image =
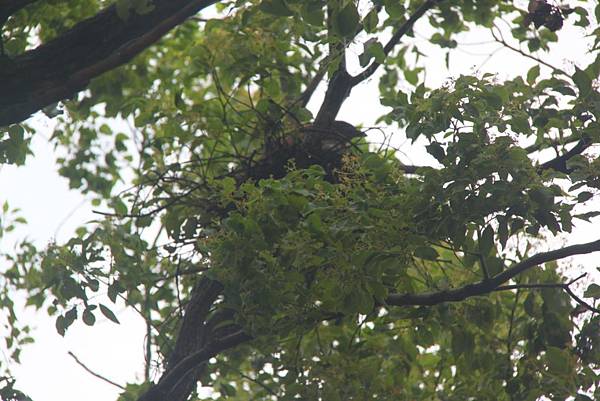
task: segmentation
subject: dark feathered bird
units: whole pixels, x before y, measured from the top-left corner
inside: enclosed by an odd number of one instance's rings
[[[329,127],[317,127],[311,124],[301,128],[302,143],[308,151],[329,152],[335,152],[339,153],[348,150],[353,139],[366,136],[365,134],[352,125],[344,121],[337,120],[332,122]]]

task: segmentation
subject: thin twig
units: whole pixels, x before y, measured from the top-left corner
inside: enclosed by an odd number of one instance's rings
[[[482,252],[481,251],[481,241],[482,235],[480,230],[478,228],[477,232],[477,236],[479,251],[477,254],[478,257],[480,262],[484,280],[489,280],[490,276],[484,256]]]
[[[567,137],[561,138],[560,140],[556,139],[549,139],[550,142],[548,147],[543,147],[543,142],[537,142],[524,148],[525,151],[529,154],[550,148],[550,147],[554,147],[562,145],[566,145],[580,140],[581,136],[574,134]]]
[[[383,50],[386,58],[389,54],[399,42],[402,37],[413,27],[414,23],[441,0],[427,0],[401,25],[398,28],[394,33],[388,42],[384,45]],[[381,63],[375,61],[359,74],[351,78],[351,86],[355,86],[359,83],[365,80],[375,73],[378,68],[380,67]]]
[[[125,390],[125,387],[99,374],[93,371],[82,362],[78,359],[74,353],[70,351],[68,351],[68,355],[70,355],[75,361],[78,364],[85,370],[92,375],[122,390]]]
[[[419,294],[391,294],[385,299],[387,305],[404,306],[428,306],[435,305],[446,302],[459,302],[471,297],[485,295],[495,290],[499,287],[513,278],[526,271],[541,264],[557,260],[571,256],[596,252],[600,251],[600,239],[596,241],[574,245],[546,252],[541,252],[513,265],[509,268],[494,276],[487,280],[465,285],[458,288],[436,292],[423,293]],[[588,309],[595,311],[591,306],[587,305]],[[509,285],[504,288],[509,289]],[[578,298],[573,298],[578,302]]]
[[[580,305],[588,309],[588,310],[597,314],[600,314],[600,309],[594,307],[590,305],[590,304],[583,300],[573,292],[569,286],[565,286],[565,290],[568,294],[572,298]]]
[[[565,72],[565,71],[543,60],[509,44],[505,41],[499,28],[496,26],[494,27],[498,30],[499,38],[495,33],[493,28],[490,29],[492,36],[497,42],[501,44],[505,47],[525,57],[535,61],[549,68],[555,72],[555,73],[559,73],[569,77],[571,76]]]
[[[592,306],[588,303],[575,294],[570,287],[573,284],[577,281],[586,276],[586,273],[584,273],[577,277],[578,278],[573,279],[566,283],[545,283],[523,284],[519,284],[500,286],[492,291],[501,291],[518,289],[545,289],[549,288],[560,289],[564,290],[576,303],[595,313],[600,314],[600,309],[596,308]]]
[[[518,303],[520,292],[518,289],[515,294],[515,298],[512,306],[511,311],[509,323],[509,328],[507,336],[507,362],[507,380],[509,380],[512,376],[511,353],[512,355],[512,336],[514,325],[514,321],[516,310]]]
[[[199,183],[194,185],[191,189],[171,198],[169,201],[162,205],[157,207],[154,209],[144,213],[133,214],[131,213],[126,213],[122,214],[109,212],[105,212],[97,210],[92,210],[92,213],[100,215],[109,217],[124,218],[139,218],[148,217],[153,215],[159,212],[172,206],[181,200],[188,196],[196,190],[202,187],[206,183]]]
[[[150,381],[150,372],[152,357],[152,331],[153,327],[151,314],[150,299],[151,294],[150,287],[146,286],[145,287],[144,317],[146,327],[145,362],[145,368],[144,372],[146,381]],[[164,224],[161,224],[151,244],[150,249],[155,249],[162,232],[164,228]],[[145,258],[146,264],[149,253],[145,252]]]
[[[145,286],[145,299],[144,305],[146,334],[145,343],[145,362],[144,377],[147,382],[150,380],[150,372],[152,357],[152,323],[150,303],[150,288],[147,286]]]
[[[229,368],[233,370],[237,373],[243,378],[258,385],[266,391],[270,394],[270,395],[278,397],[278,393],[276,392],[268,386],[259,380],[251,377],[252,376],[247,375],[240,370],[233,366],[229,364],[226,364]]]
[[[494,292],[506,291],[526,289],[563,289],[566,284],[562,283],[533,283],[529,284],[515,284],[500,286],[492,290]]]

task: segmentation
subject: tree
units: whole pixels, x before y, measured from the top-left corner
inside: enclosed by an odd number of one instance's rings
[[[138,311],[148,323],[146,382],[128,385],[120,400],[198,400],[197,383],[214,388],[221,399],[242,400],[465,400],[598,399],[599,329],[597,302],[600,287],[592,282],[581,295],[575,288],[584,276],[558,265],[560,259],[600,251],[600,240],[560,248],[551,237],[568,237],[578,220],[593,220],[599,213],[587,207],[600,186],[600,162],[592,146],[600,142],[597,81],[600,5],[592,9],[586,2],[412,0],[408,1],[286,0],[218,1],[182,0],[28,1],[0,3],[3,46],[0,62],[0,124],[6,125],[0,144],[2,162],[22,164],[26,159],[33,125],[24,119],[41,108],[56,124],[52,139],[61,152],[60,172],[77,189],[94,197],[100,220],[80,228],[70,241],[41,249],[24,240],[15,254],[6,254],[0,303],[10,329],[6,344],[14,359],[29,339],[26,323],[18,321],[11,298],[16,290],[25,293],[29,304],[56,317],[56,330],[62,335],[76,320],[93,327],[98,315],[118,323],[110,305],[121,302]],[[446,65],[454,56],[461,33],[490,31],[498,44],[534,63],[528,74],[504,80],[492,74],[463,75],[436,89],[425,86],[425,56],[415,38],[415,23],[431,44],[447,51]],[[416,167],[403,163],[391,146],[370,144],[363,134],[373,130],[337,120],[338,112],[355,87],[377,77],[383,111],[378,124],[403,133],[414,149],[425,148],[432,163]],[[560,69],[544,60],[566,28],[578,27],[589,39],[590,51],[574,65]],[[23,222],[5,203],[0,234]],[[24,399],[8,375],[1,393],[2,399]],[[320,85],[325,91],[321,104],[307,108]]]

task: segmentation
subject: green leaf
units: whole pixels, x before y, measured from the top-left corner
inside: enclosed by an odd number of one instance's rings
[[[365,17],[363,20],[363,24],[366,32],[368,33],[372,33],[376,31],[379,21],[378,13],[376,9],[374,7]]]
[[[533,85],[540,74],[540,66],[538,65],[536,65],[530,69],[527,74],[527,82],[531,85]]]
[[[572,220],[573,216],[571,216],[570,210],[563,209],[559,214],[560,218],[560,222],[562,227],[562,230],[566,232],[571,232],[573,227]]]
[[[428,153],[432,155],[435,159],[441,162],[445,159],[446,155],[444,150],[441,145],[437,142],[433,142],[425,147]]]
[[[527,134],[531,132],[531,129],[528,116],[525,113],[521,114],[513,115],[509,122],[513,130],[517,133]]]
[[[82,314],[82,319],[85,324],[89,326],[93,326],[95,323],[96,319],[93,313],[90,308],[91,307],[87,307]]]
[[[567,96],[577,96],[577,94],[573,89],[573,88],[566,86],[556,86],[558,87],[553,87],[552,89],[557,92]]]
[[[235,387],[228,383],[221,383],[219,389],[220,392],[227,397],[234,397],[237,393],[237,391]]]
[[[590,94],[592,90],[592,78],[588,76],[588,74],[584,71],[575,66],[575,72],[572,77],[573,80],[577,87],[579,91],[579,98],[585,98]]]
[[[77,318],[77,310],[75,306],[65,313],[65,327],[69,327]]]
[[[336,401],[342,401],[342,398],[340,394],[339,388],[333,385],[328,384],[324,383],[323,395],[323,399],[325,400]]]
[[[60,315],[56,318],[55,323],[55,327],[56,329],[58,334],[64,337],[66,329],[65,326],[64,317],[61,315]]]
[[[374,307],[374,298],[370,293],[362,289],[356,292],[358,304],[357,311],[362,314],[368,314],[372,312]]]
[[[494,90],[487,90],[482,93],[482,97],[483,97],[487,104],[494,108],[494,109],[499,110],[502,108],[502,104],[503,104],[502,98],[499,94],[494,92]]]
[[[598,285],[594,283],[593,283],[589,285],[584,293],[584,297],[589,298],[600,299],[600,285]]]
[[[290,16],[294,14],[289,8],[285,0],[263,0],[259,6],[260,10],[266,13],[278,16]]]
[[[530,316],[533,317],[537,317],[538,315],[538,309],[536,303],[536,298],[535,293],[531,292],[527,295],[527,296],[523,304],[525,312]]]
[[[102,304],[99,304],[99,307],[102,314],[107,318],[115,323],[119,324],[120,323],[115,314],[109,308]]]
[[[358,30],[360,20],[360,16],[354,2],[350,2],[343,8],[334,16],[333,24],[333,28],[336,33],[340,36],[344,38],[349,38],[354,36]]]
[[[498,226],[497,235],[498,233],[498,239],[502,248],[505,248],[509,236],[508,221],[506,217],[504,216],[497,216]]]
[[[529,197],[539,205],[543,207],[548,207],[554,203],[554,194],[548,188],[542,187],[537,187],[529,190]]]
[[[23,141],[24,137],[25,131],[22,125],[18,124],[12,124],[8,129],[9,136],[12,140],[20,142]]]
[[[569,354],[565,350],[555,347],[549,347],[546,351],[546,358],[548,366],[549,371],[554,374],[559,375],[565,375],[569,373],[571,362]]]
[[[127,206],[126,205],[122,200],[117,198],[114,201],[113,207],[117,215],[122,216],[126,215],[128,212]]]
[[[577,196],[577,202],[580,203],[586,202],[587,200],[591,199],[594,195],[593,193],[585,191],[581,191]]]
[[[345,297],[344,304],[344,310],[348,313],[356,313],[367,314],[373,311],[374,303],[374,298],[370,293],[359,287],[355,287],[353,291]]]
[[[494,247],[494,231],[491,225],[488,225],[483,231],[479,240],[479,244],[480,252],[484,255],[488,255]]]
[[[124,292],[124,289],[119,282],[120,281],[114,281],[113,283],[109,284],[107,294],[110,300],[114,303],[116,302],[116,297],[117,299],[118,294]]]
[[[306,220],[306,223],[308,228],[310,232],[319,236],[321,236],[323,232],[323,225],[320,217],[318,213],[311,213]]]
[[[392,18],[395,19],[399,19],[404,17],[404,14],[406,10],[402,4],[403,3],[396,0],[386,0],[384,1],[385,5],[385,10],[388,15]]]
[[[461,329],[456,329],[452,330],[452,338],[451,342],[452,350],[457,356],[464,354],[468,352],[472,352],[474,345],[474,338],[472,334],[463,328]]]
[[[308,23],[315,26],[319,27],[323,25],[324,21],[324,15],[322,7],[314,3],[304,3],[301,8],[301,15],[304,20]]]
[[[412,85],[417,85],[419,81],[419,74],[422,70],[422,68],[416,68],[414,69],[405,69],[404,71],[404,75],[407,81]]]
[[[438,252],[433,248],[431,247],[422,246],[415,249],[414,254],[417,257],[427,260],[436,260],[439,256]]]
[[[498,274],[504,270],[504,264],[502,259],[494,256],[489,256],[484,259],[484,262],[487,269],[487,273],[491,276],[494,276]]]
[[[364,49],[363,53],[359,57],[359,61],[361,66],[366,66],[372,58],[375,58],[375,61],[380,64],[384,63],[386,56],[384,52],[383,45],[374,38],[373,38],[364,43]]]
[[[198,221],[196,217],[191,217],[186,220],[183,226],[183,230],[186,238],[192,238],[195,236],[197,227],[198,227]]]
[[[62,336],[64,336],[68,327],[72,324],[77,317],[77,311],[75,307],[73,307],[63,315],[58,316],[55,322],[55,327],[58,333]]]
[[[579,20],[576,21],[574,25],[579,26],[585,28],[590,26],[590,22],[588,18],[588,12],[586,8],[579,6],[574,8],[575,13],[580,17]]]

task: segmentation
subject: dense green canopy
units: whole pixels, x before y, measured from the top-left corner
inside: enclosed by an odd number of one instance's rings
[[[8,328],[5,348],[15,361],[30,338],[26,321],[19,321],[12,298],[20,292],[30,305],[56,317],[56,331],[63,336],[72,324],[94,325],[100,315],[118,324],[113,308],[124,303],[144,317],[147,325],[145,382],[129,383],[119,400],[198,400],[197,386],[211,387],[219,400],[600,400],[600,310],[595,308],[600,286],[559,259],[600,251],[600,237],[576,246],[568,237],[579,221],[592,221],[598,214],[592,202],[599,189],[600,97],[596,80],[600,72],[600,6],[585,1],[417,0],[213,0],[0,0],[0,163],[26,164],[36,123],[26,118],[40,109],[56,124],[51,138],[57,149],[59,170],[73,188],[93,198],[99,221],[82,226],[67,243],[43,247],[23,240],[16,251],[2,254],[0,306]],[[428,58],[415,36],[442,50],[449,68],[466,33],[491,35],[497,45],[533,64],[525,76],[503,77],[475,72],[434,88],[427,87]],[[380,105],[363,106],[382,111],[376,127],[356,126],[337,119],[341,107],[357,86],[379,83]],[[589,52],[565,66],[553,66],[545,57],[561,45],[565,31],[589,42]],[[410,140],[410,151],[429,153],[429,165],[407,165],[393,147],[400,137]],[[0,221],[0,237],[25,221],[5,204]],[[0,399],[26,400],[6,371]],[[390,142],[375,144],[373,132],[395,133]],[[565,239],[562,249],[553,237]]]

